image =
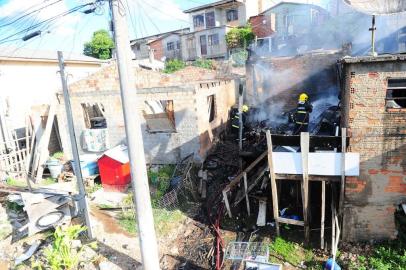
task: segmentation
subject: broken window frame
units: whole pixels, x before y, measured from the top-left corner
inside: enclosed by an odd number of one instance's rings
[[[82,110],[83,114],[85,127],[88,129],[97,129],[97,127],[92,127],[92,125],[91,120],[97,117],[104,118],[104,121],[106,121],[105,114],[104,116],[105,110],[105,106],[101,103],[81,103]]]
[[[173,100],[146,100],[144,101],[146,108],[150,109],[149,111],[145,110],[143,111],[143,115],[146,122],[146,129],[148,133],[176,133],[176,129],[175,120]],[[152,127],[151,119],[155,119],[159,119],[157,118],[166,119],[169,121],[170,128],[166,129],[160,128]],[[154,111],[152,104],[160,104],[162,112],[160,111]]]
[[[211,123],[215,120],[217,115],[216,104],[216,97],[214,93],[213,95],[211,95],[207,96],[208,114],[209,117],[208,118],[209,123]]]
[[[204,27],[204,14],[198,14],[193,16],[193,24],[195,28]]]
[[[406,110],[406,78],[388,78],[387,81],[387,88],[386,93],[385,104],[386,110]],[[394,93],[401,93],[400,96],[393,96]],[[401,102],[400,104],[398,103]]]

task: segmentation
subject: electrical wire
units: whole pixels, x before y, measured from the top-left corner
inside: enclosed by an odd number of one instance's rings
[[[82,9],[82,8],[93,4],[94,3],[89,3],[81,5],[80,5],[73,8],[69,10],[59,14],[55,16],[38,23],[23,30],[19,31],[16,33],[10,35],[2,39],[0,39],[0,44],[5,43],[3,42],[10,38],[18,35],[27,31],[28,30],[32,30],[46,23],[55,21],[56,20],[60,18]]]
[[[141,4],[140,6],[141,10],[142,10],[147,18],[155,28],[159,34],[160,33],[161,33],[160,29],[159,28],[151,18],[146,11],[142,6]]]
[[[190,22],[186,20],[175,17],[172,15],[167,13],[156,7],[155,7],[146,1],[142,0],[141,1],[141,2],[150,7],[154,10],[155,10],[173,19],[180,21],[185,22],[189,24],[190,24]]]
[[[11,25],[16,22],[34,13],[39,12],[44,9],[57,3],[62,1],[63,0],[58,0],[56,1],[51,3],[45,6],[30,12],[19,17],[15,19],[8,23],[1,25],[0,24],[0,28]]]

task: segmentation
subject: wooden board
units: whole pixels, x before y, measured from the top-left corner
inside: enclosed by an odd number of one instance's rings
[[[257,226],[259,226],[261,227],[266,225],[266,201],[261,201],[263,200],[259,201],[259,207],[257,221]]]

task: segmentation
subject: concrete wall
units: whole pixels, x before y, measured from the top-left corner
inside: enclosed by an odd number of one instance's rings
[[[236,104],[236,94],[234,81],[213,81],[215,82],[201,83],[196,86],[196,111],[198,116],[197,120],[199,134],[200,148],[200,157],[204,158],[207,152],[212,146],[216,137],[223,131],[225,130],[229,115],[229,112],[232,106]],[[207,103],[207,97],[213,95],[215,98],[215,117],[213,121],[209,122],[208,108]]]
[[[179,48],[178,50],[177,45],[178,41],[181,47],[181,40],[180,35],[176,34],[172,34],[164,38],[162,38],[162,45],[164,52],[164,56],[168,59],[172,59],[176,58],[177,59],[181,59],[182,55],[181,54],[181,49]],[[174,44],[174,50],[169,50],[167,49],[167,45],[169,42],[173,42]]]
[[[138,101],[137,107],[139,111],[147,162],[157,164],[174,163],[194,152],[196,160],[202,160],[210,146],[201,150],[201,134],[216,134],[217,129],[222,129],[221,125],[226,123],[228,110],[235,102],[234,82],[225,80],[219,81],[214,79],[215,73],[194,67],[189,67],[174,74],[162,74],[157,72],[142,70],[136,70]],[[76,137],[79,139],[85,127],[84,116],[80,103],[102,103],[105,109],[104,114],[106,118],[109,135],[110,146],[113,147],[126,141],[119,87],[115,64],[111,65],[83,80],[70,85],[70,89]],[[146,122],[142,114],[145,109],[145,100],[173,100],[176,132],[172,133],[152,133],[147,130]],[[58,110],[58,119],[61,138],[65,154],[70,158],[71,155],[63,101],[61,98]],[[204,125],[208,113],[200,108],[207,108],[207,96],[214,93],[217,97],[218,118],[210,125]],[[205,83],[196,82],[197,79],[206,80]],[[80,153],[86,153],[82,149]],[[206,81],[211,78],[211,82]]]
[[[385,102],[387,83],[389,77],[406,78],[406,61],[396,61],[372,62],[345,64],[345,92],[343,92],[343,109],[345,113],[343,119],[343,125],[347,126],[351,137],[348,151],[360,153],[360,177],[346,177],[344,222],[343,235],[345,240],[363,240],[395,238],[396,234],[394,219],[395,207],[400,203],[406,203],[406,109],[386,111]]]

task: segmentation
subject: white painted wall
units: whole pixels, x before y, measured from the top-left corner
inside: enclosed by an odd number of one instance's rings
[[[8,100],[9,108],[9,114],[8,121],[12,126],[8,128],[20,128],[25,126],[25,118],[30,111],[32,105],[49,104],[54,94],[57,90],[61,88],[61,81],[59,73],[58,62],[45,62],[0,60],[0,98],[3,100]],[[101,64],[71,64],[67,63],[66,68],[66,72],[71,75],[68,78],[69,83],[82,79],[86,77],[100,68]]]

